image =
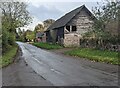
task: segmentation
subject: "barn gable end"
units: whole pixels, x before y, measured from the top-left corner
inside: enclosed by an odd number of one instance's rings
[[[52,23],[54,24],[50,26],[47,31],[51,31],[52,29],[53,33],[57,33],[53,35],[57,35],[55,36],[54,36],[56,40],[55,42],[59,42],[64,44],[62,45],[69,46],[79,46],[80,41],[79,41],[82,34],[90,30],[92,30],[92,26],[94,22],[95,21],[93,21],[95,17],[93,15],[85,6],[85,5],[82,6],[68,13],[59,19],[54,22],[56,23]]]

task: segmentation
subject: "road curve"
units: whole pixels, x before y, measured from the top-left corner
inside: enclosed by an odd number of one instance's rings
[[[25,43],[17,42],[20,47],[22,50],[23,56],[28,65],[38,74],[42,76],[42,77],[50,82],[55,86],[118,86],[118,79],[117,75],[114,75],[100,70],[94,69],[90,67],[85,67],[84,65],[80,64],[80,62],[79,60],[64,56],[60,55],[47,51],[44,50],[36,47],[32,45]]]

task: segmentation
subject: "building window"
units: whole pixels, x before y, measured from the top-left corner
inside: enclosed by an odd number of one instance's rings
[[[70,26],[66,26],[66,28],[70,33]]]
[[[72,32],[77,31],[77,30],[76,26],[72,26]]]

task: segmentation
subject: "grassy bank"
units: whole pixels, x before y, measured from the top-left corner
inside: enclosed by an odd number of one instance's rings
[[[77,56],[82,58],[86,58],[91,60],[100,62],[104,62],[117,65],[119,64],[120,66],[120,62],[118,62],[118,52],[108,51],[104,51],[92,49],[82,48],[78,48],[80,49],[73,49],[75,50],[65,52],[65,54],[73,56]]]
[[[63,47],[57,44],[53,44],[38,42],[40,43],[34,43],[32,44],[40,48],[49,50],[54,49],[58,49],[63,48]]]
[[[1,59],[0,57],[0,68],[8,65],[13,62],[13,60],[17,52],[18,46],[16,45],[17,46],[12,46],[2,57]]]

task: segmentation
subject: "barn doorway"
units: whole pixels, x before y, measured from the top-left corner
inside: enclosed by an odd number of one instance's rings
[[[66,26],[66,28],[70,33],[70,26]]]

